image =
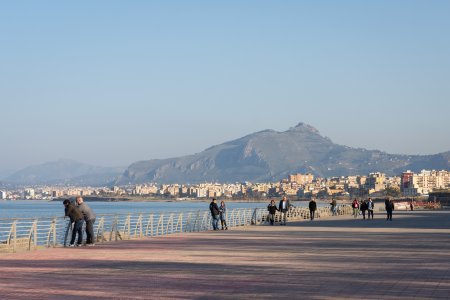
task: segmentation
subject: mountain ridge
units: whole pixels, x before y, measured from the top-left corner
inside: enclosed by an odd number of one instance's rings
[[[391,175],[396,175],[407,169],[418,170],[432,166],[436,168],[450,168],[450,152],[432,155],[413,155],[391,154],[377,150],[368,150],[361,148],[356,148],[335,144],[328,137],[323,137],[317,129],[310,125],[300,122],[295,126],[281,132],[268,129],[250,134],[234,140],[210,147],[199,153],[170,159],[141,161],[132,163],[116,183],[118,184],[152,182],[169,183],[195,183],[202,182],[277,181],[288,176],[289,174],[310,172],[317,176],[324,177],[367,174],[371,172],[381,172]]]
[[[239,138],[209,147],[199,153],[173,158],[142,160],[134,162],[126,168],[97,167],[70,160],[59,160],[25,168],[4,179],[3,182],[18,184],[42,184],[107,185],[113,184],[120,185],[150,182],[161,183],[179,183],[190,184],[204,182],[216,182],[229,183],[250,181],[251,182],[274,182],[296,173],[310,173],[320,177],[362,175],[374,172],[383,172],[389,176],[397,175],[406,170],[417,172],[423,169],[450,169],[450,151],[431,155],[417,155],[391,154],[378,150],[369,150],[362,148],[354,148],[333,143],[330,138],[322,136],[318,130],[310,125],[301,122],[285,131],[277,131],[268,129],[249,134]]]
[[[27,185],[63,184],[72,185],[93,185],[91,186],[103,185],[106,183],[113,183],[123,171],[123,167],[107,167],[93,166],[69,159],[58,159],[60,160],[46,162],[42,164],[32,165],[22,169],[5,178],[3,181],[10,184]]]

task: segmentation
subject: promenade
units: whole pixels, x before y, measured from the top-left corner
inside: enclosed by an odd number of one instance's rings
[[[394,221],[388,222],[382,212],[376,213],[374,220],[354,219],[346,215],[311,221],[289,222],[287,226],[250,226],[233,228],[226,231],[187,233],[102,244],[92,247],[46,249],[32,252],[7,253],[0,255],[0,294],[2,299],[450,299],[450,211],[426,211],[400,212],[394,211]]]

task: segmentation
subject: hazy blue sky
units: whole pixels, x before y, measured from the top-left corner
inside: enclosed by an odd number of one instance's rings
[[[344,145],[404,154],[433,154],[450,150],[450,1],[274,1],[169,1],[0,1],[0,132],[1,150],[0,173],[15,170],[34,164],[65,158],[102,166],[126,166],[135,161],[179,156],[200,152],[208,147],[265,129],[284,131],[300,122],[308,123],[335,142]]]

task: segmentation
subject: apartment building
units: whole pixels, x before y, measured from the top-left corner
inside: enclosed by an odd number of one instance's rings
[[[436,190],[450,188],[450,172],[444,170],[440,171],[432,170],[422,170],[420,173],[416,174],[410,171],[403,172],[401,178],[401,191],[404,196],[426,195]]]
[[[310,174],[311,173],[306,174],[302,174],[298,173],[297,174],[289,175],[289,177],[288,181],[291,183],[295,182],[296,183],[300,185],[309,184],[307,183],[312,183],[314,179],[314,175]]]

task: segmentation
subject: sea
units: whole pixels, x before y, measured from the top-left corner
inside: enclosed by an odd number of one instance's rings
[[[103,202],[86,202],[94,211],[98,215],[104,214],[153,213],[168,212],[166,213],[177,212],[207,210],[209,207],[209,202],[174,201],[175,202],[161,201],[137,202],[120,201],[114,202]],[[31,218],[54,217],[59,217],[64,216],[64,207],[61,201],[31,200],[20,200],[10,201],[4,200],[0,202],[0,218]],[[228,210],[235,208],[245,208],[264,207],[264,203],[245,203],[231,202],[227,204]]]
[[[210,201],[159,201],[137,202],[122,201],[112,202],[86,202],[94,211],[97,215],[108,214],[126,214],[131,213],[135,214],[140,213],[171,213],[203,210],[208,212]],[[61,201],[35,200],[0,200],[0,219],[23,218],[45,218],[60,217],[64,216],[64,207]],[[243,202],[232,201],[226,202],[227,210],[229,211],[236,208],[266,208],[270,201],[258,202]],[[296,206],[307,206],[308,202],[302,202],[294,201],[290,203]]]

